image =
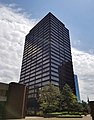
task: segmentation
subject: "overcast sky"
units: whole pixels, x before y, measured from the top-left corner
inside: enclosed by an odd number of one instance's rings
[[[93,0],[82,0],[84,1],[78,0],[64,0],[60,1],[54,0],[49,0],[44,2],[44,0],[37,0],[37,2],[34,1],[36,0],[28,0],[28,2],[24,0],[23,1],[17,0],[16,1],[12,0],[0,0],[0,82],[8,83],[13,81],[18,83],[19,79],[20,72],[21,66],[22,56],[24,45],[25,36],[33,26],[49,12],[51,12],[58,18],[63,22],[70,31],[70,35],[72,48],[73,63],[74,69],[74,73],[78,75],[79,85],[81,95],[81,99],[85,100],[86,101],[87,100],[87,96],[90,97],[90,100],[94,100],[94,39],[93,41],[94,36],[94,32],[93,28],[94,24],[94,17],[93,13],[94,9],[94,4]]]

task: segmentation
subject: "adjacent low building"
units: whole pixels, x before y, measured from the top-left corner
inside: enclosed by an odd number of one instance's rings
[[[91,117],[92,115],[92,120],[94,120],[94,101],[89,101],[90,109]]]
[[[8,84],[0,83],[0,118],[2,119],[4,118],[9,119],[7,118],[12,119],[10,118],[14,119],[17,118],[21,119],[19,118],[24,118],[26,114],[26,105],[27,91],[27,87],[24,85],[20,85],[22,84],[11,82],[13,83]]]
[[[7,100],[7,96],[8,90],[9,85],[4,83],[0,83],[0,119],[4,117],[3,114],[4,116],[5,105]]]

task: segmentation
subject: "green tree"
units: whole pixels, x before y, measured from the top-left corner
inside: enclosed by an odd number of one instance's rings
[[[74,101],[73,110],[75,112],[79,112],[77,113],[82,112],[83,108],[82,103],[81,103],[77,101],[75,103]]]
[[[62,91],[61,94],[60,101],[60,105],[62,109],[63,110],[67,110],[68,112],[68,113],[72,110],[74,109],[74,105],[77,100],[76,96],[74,95],[71,89],[68,84],[64,84],[66,85],[64,86]]]
[[[86,104],[86,102],[82,100],[82,104],[81,102],[83,108],[82,111],[84,115],[85,113],[85,115],[89,113],[89,106],[87,102]]]
[[[51,84],[48,85],[43,87],[39,92],[39,100],[40,108],[43,112],[44,113],[54,112],[58,107],[59,103],[59,99],[60,93],[59,88]]]

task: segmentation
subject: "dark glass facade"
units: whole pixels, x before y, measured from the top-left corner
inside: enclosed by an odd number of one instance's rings
[[[81,101],[80,96],[79,88],[78,79],[77,75],[74,75],[75,86],[77,99],[79,102]]]
[[[61,90],[66,83],[71,87],[75,94],[75,87],[73,70],[72,61],[70,44],[69,31],[62,22],[57,19],[52,13],[48,13],[36,26],[32,28],[27,36],[26,35],[24,50],[22,65],[20,79],[20,83],[25,84],[27,85],[29,89],[28,94],[28,98],[37,97],[37,93],[39,89],[48,84],[51,83],[60,87]]]

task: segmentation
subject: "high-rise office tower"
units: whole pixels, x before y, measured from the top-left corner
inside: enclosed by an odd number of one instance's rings
[[[28,98],[32,98],[37,96],[37,91],[42,87],[50,83],[60,87],[61,90],[66,83],[72,88],[72,89],[75,94],[75,87],[74,78],[72,61],[71,50],[69,34],[69,31],[62,22],[55,17],[52,13],[48,13],[41,21],[30,30],[29,34],[27,34],[25,41],[24,51],[22,65],[20,79],[20,83],[25,84],[27,85],[29,89],[28,94]]]

